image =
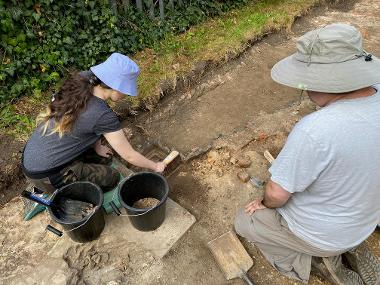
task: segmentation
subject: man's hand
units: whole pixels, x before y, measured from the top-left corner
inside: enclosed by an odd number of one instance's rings
[[[245,212],[251,215],[257,210],[265,209],[267,207],[263,205],[262,202],[263,199],[256,199],[248,204],[245,208]]]
[[[101,144],[101,140],[99,140],[95,143],[94,148],[95,152],[100,156],[108,158],[109,156],[113,154],[112,149],[106,146]]]

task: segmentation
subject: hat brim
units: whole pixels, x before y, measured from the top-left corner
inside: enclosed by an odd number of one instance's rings
[[[112,74],[113,72],[108,66],[103,63],[100,64],[92,67],[89,69],[105,84],[111,88],[120,92],[125,95],[133,96],[137,96],[138,95],[137,86],[137,74],[135,78],[124,79],[126,78],[120,79],[118,79],[116,74],[113,79],[109,77],[109,74]]]
[[[371,86],[380,83],[380,60],[373,55],[371,61],[365,61],[364,57],[340,63],[321,64],[313,63],[309,64],[300,61],[295,58],[295,53],[275,64],[271,72],[272,79],[281,84],[294,88],[320,92],[333,93],[341,93],[348,92]]]

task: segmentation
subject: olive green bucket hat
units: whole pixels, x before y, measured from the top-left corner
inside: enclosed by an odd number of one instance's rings
[[[328,25],[319,29],[311,31],[300,37],[297,41],[297,52],[294,54],[278,62],[272,69],[271,75],[274,81],[287,86],[304,90],[332,93],[341,93],[348,92],[371,86],[380,82],[380,60],[362,49],[362,34],[354,27],[346,24],[338,23]]]

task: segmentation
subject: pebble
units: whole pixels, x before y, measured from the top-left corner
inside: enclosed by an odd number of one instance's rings
[[[249,181],[250,177],[248,173],[246,171],[242,170],[238,172],[237,175],[237,176],[241,181],[245,183]]]
[[[244,168],[246,168],[250,166],[252,162],[250,158],[246,155],[241,155],[236,158],[236,163],[239,167]]]
[[[211,150],[213,151],[210,151],[207,155],[207,161],[209,164],[213,164],[215,162],[219,159],[219,154],[215,151]]]

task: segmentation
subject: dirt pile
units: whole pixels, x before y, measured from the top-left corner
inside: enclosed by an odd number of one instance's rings
[[[152,198],[144,198],[137,201],[133,204],[133,208],[141,209],[150,208],[151,208],[157,205],[160,201],[158,199]]]

